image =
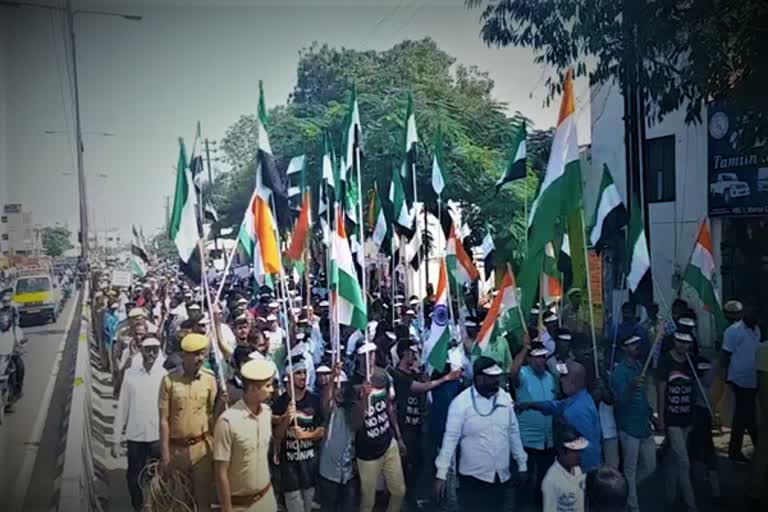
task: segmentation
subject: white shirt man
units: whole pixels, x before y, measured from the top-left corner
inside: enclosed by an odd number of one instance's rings
[[[502,371],[491,357],[481,356],[473,364],[474,384],[457,396],[450,405],[441,449],[435,461],[437,480],[444,482],[457,446],[461,447],[458,466],[460,496],[465,509],[470,502],[478,510],[502,508],[506,496],[504,484],[510,479],[510,452],[517,463],[519,472],[527,472],[527,456],[522,444],[512,399],[506,391],[499,389],[499,382]]]
[[[118,406],[113,425],[113,456],[117,457],[120,451],[120,442],[124,428],[128,450],[128,463],[127,476],[132,505],[135,510],[141,510],[143,501],[139,480],[140,473],[150,460],[159,458],[160,453],[159,438],[159,409],[157,403],[161,384],[165,371],[158,357],[160,346],[159,340],[150,337],[143,340],[141,347],[141,362],[125,372],[118,401]]]

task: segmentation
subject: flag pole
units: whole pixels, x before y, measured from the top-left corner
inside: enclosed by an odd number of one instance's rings
[[[222,278],[217,290],[215,297],[215,302],[217,302],[220,298],[224,288],[226,279],[230,270],[232,261],[234,258],[234,254],[237,248],[239,242],[237,240],[233,247],[229,252],[223,273]]]
[[[313,232],[311,224],[305,237],[305,252],[304,256],[305,264],[304,262],[305,270],[304,268],[305,280],[305,291],[306,299],[305,306],[311,306],[311,293],[310,272],[311,260],[310,256],[311,246],[311,240]],[[311,206],[310,208],[310,212],[308,212],[311,216]],[[305,189],[304,194],[308,193]]]
[[[222,391],[227,389],[222,364],[223,364],[220,351],[219,324],[218,320],[215,315],[213,306],[214,304],[211,300],[210,289],[207,282],[207,279],[203,278],[203,288],[208,306],[209,314],[214,327],[213,331],[215,343],[213,350],[214,356],[217,366],[217,375]],[[204,275],[205,267],[206,267],[204,254],[202,248],[204,239],[197,244],[200,251],[201,263],[201,274]],[[224,408],[228,407],[227,403]]]
[[[390,240],[390,253],[391,267],[390,284],[391,306],[391,324],[393,331],[395,326],[395,308],[394,306],[395,302],[396,276],[395,269],[396,267],[395,262],[394,239],[396,235],[394,222],[392,225],[392,234]]]
[[[421,241],[419,220],[416,209],[416,205],[418,201],[417,192],[417,182],[415,161],[411,162],[413,189],[414,228],[415,228],[414,236],[417,240]],[[419,289],[420,287],[421,265],[420,263],[421,247],[417,247],[416,254],[417,267],[414,278],[415,284],[411,294],[420,297]]]
[[[286,351],[288,366],[288,372],[291,403],[295,409],[296,405],[292,358],[291,355],[292,346],[291,339],[291,332],[287,308],[287,289],[285,281],[285,276],[282,261],[279,261],[278,277],[280,290],[282,291],[282,305],[283,315],[282,322],[285,330],[286,340]],[[270,208],[273,219],[276,219],[275,212],[274,194],[270,192]],[[277,226],[273,223],[273,231],[279,245],[280,238]],[[297,419],[294,417],[294,427],[298,427]],[[256,174],[260,174],[260,169],[258,169]],[[299,449],[297,443],[297,450]]]
[[[591,287],[590,266],[586,244],[586,235],[584,232],[584,212],[583,207],[580,210],[581,228],[585,238],[585,243],[582,245],[584,254],[586,275],[586,283],[591,334],[595,371],[595,375],[599,377],[599,370],[597,344],[595,332],[594,317],[592,293]]]
[[[354,150],[354,162],[358,186],[358,217],[360,253],[362,281],[362,299],[367,312],[368,297],[367,290],[367,274],[365,248],[363,211],[362,204],[362,189],[360,155],[359,140],[356,140]],[[366,344],[369,340],[368,331],[367,327],[364,331],[364,337]],[[355,131],[354,138],[358,139],[357,129]]]

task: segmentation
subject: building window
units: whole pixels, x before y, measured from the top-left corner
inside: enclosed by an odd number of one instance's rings
[[[670,202],[675,200],[676,190],[675,145],[675,135],[646,139],[645,158],[645,189],[648,202]]]
[[[5,241],[9,240],[9,238],[8,234],[4,234],[6,233],[2,234],[2,240]]]
[[[4,215],[2,216],[0,216],[0,222],[3,223],[7,223],[8,221],[8,217]]]

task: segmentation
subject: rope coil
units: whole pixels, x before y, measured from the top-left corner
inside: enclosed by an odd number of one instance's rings
[[[144,467],[139,476],[139,481],[142,485],[142,489],[145,503],[145,509],[154,512],[196,512],[197,508],[190,490],[191,486],[189,479],[183,474],[175,469],[162,473],[160,469],[159,462],[155,461]]]

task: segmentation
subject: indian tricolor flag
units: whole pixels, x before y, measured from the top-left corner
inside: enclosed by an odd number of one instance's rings
[[[279,273],[281,266],[273,216],[268,204],[268,196],[265,198],[265,189],[258,184],[248,204],[239,236],[239,241],[253,262],[253,274],[261,284],[265,275]]]
[[[713,255],[711,235],[706,218],[700,226],[690,261],[685,270],[682,280],[695,290],[706,309],[714,315],[717,328],[722,333],[728,325],[722,310],[720,303],[713,281],[715,265]]]
[[[457,236],[454,225],[451,225],[448,239],[446,245],[446,262],[452,277],[458,284],[462,285],[475,280],[479,277],[479,273]]]
[[[517,293],[514,277],[510,271],[507,271],[504,276],[499,289],[499,293],[493,298],[492,304],[483,322],[477,337],[477,345],[482,352],[487,348],[491,340],[496,336],[497,326],[502,325],[506,314],[513,309],[519,306],[516,293]]]
[[[333,234],[331,261],[331,285],[337,300],[336,304],[339,324],[348,325],[364,331],[367,325],[367,313],[366,306],[357,277],[348,239],[345,231],[343,214],[337,205],[336,212],[336,228]]]
[[[535,247],[542,247],[555,238],[554,233],[557,218],[570,210],[568,204],[570,198],[569,191],[580,189],[580,166],[574,107],[574,97],[571,71],[568,69],[563,86],[563,97],[557,127],[554,134],[550,155],[545,175],[539,189],[539,193],[532,205],[529,220],[531,231],[531,237],[536,236]],[[579,206],[574,205],[572,210]]]
[[[519,276],[523,295],[521,303],[524,310],[529,310],[536,300],[540,275],[544,262],[546,245],[558,238],[558,228],[561,220],[578,211],[581,206],[581,201],[575,201],[573,197],[581,197],[581,178],[573,87],[571,70],[567,70],[563,86],[563,96],[545,175],[540,184],[538,194],[532,205],[528,223],[529,228],[528,251]]]
[[[435,305],[434,306],[431,315],[432,320],[428,338],[425,342],[424,347],[424,355],[425,359],[432,368],[442,372],[447,360],[451,337],[448,304],[449,299],[446,263],[445,259],[441,259]]]

